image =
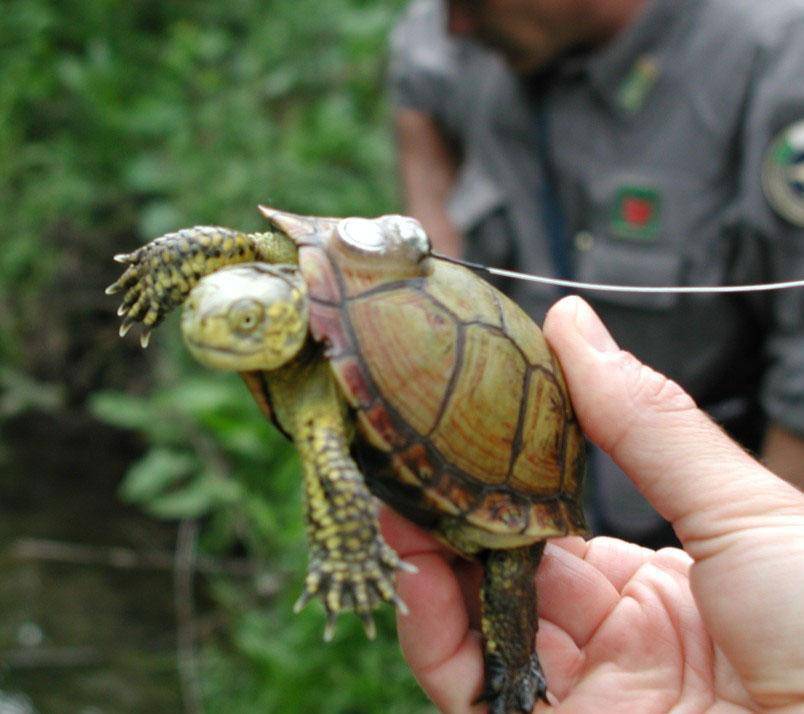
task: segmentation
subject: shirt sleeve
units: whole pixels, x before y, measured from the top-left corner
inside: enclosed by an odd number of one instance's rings
[[[764,277],[772,281],[804,280],[804,128],[804,12],[796,8],[788,18],[767,32],[757,52],[746,108],[741,160],[740,204],[745,227],[761,246],[759,253],[766,266]],[[766,304],[767,338],[765,342],[767,363],[760,396],[764,409],[772,420],[797,433],[804,435],[804,287],[770,293]]]
[[[391,34],[388,79],[390,98],[394,107],[414,109],[430,115],[446,128],[455,123],[450,114],[454,112],[455,99],[461,76],[459,71],[461,43],[447,35],[443,3],[438,0],[416,0],[411,3]]]

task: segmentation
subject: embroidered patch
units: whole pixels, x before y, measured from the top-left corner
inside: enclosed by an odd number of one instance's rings
[[[611,228],[614,235],[622,238],[647,240],[655,238],[658,233],[661,203],[660,195],[655,189],[635,186],[623,186],[617,191],[611,217]]]
[[[767,200],[776,213],[795,226],[804,227],[804,120],[800,120],[786,127],[775,137],[765,154],[762,170],[762,187]]]
[[[643,107],[659,76],[659,67],[655,59],[649,55],[642,55],[636,61],[619,86],[617,93],[617,103],[626,111],[632,113],[637,111]]]

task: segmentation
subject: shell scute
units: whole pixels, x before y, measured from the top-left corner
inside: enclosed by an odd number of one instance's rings
[[[391,459],[394,471],[401,480],[407,484],[420,488],[433,478],[436,473],[426,446],[419,441],[412,444],[394,454]]]
[[[541,331],[534,328],[534,324],[530,317],[517,305],[503,294],[498,297],[503,304],[504,330],[516,343],[522,351],[530,366],[540,366],[549,370],[553,369],[553,358]]]
[[[567,423],[564,435],[565,442],[564,447],[564,461],[562,490],[580,500],[583,484],[583,479],[585,474],[586,454],[586,443],[585,438],[574,418]]]
[[[421,436],[427,435],[435,426],[450,381],[444,376],[451,374],[457,362],[457,326],[447,313],[436,307],[424,293],[413,289],[401,289],[373,295],[349,302],[348,314],[364,359],[376,389],[408,425]]]
[[[314,244],[320,244],[322,237],[329,235],[341,219],[330,217],[300,215],[272,208],[261,204],[258,209],[266,219],[276,228],[288,236],[299,246]]]
[[[419,484],[428,482],[434,477],[436,470],[427,448],[423,442],[415,442],[394,456],[395,463],[399,464],[415,474]]]
[[[510,485],[517,490],[543,497],[557,493],[561,486],[565,441],[565,424],[566,416],[563,396],[554,376],[539,369],[531,371],[523,398],[523,419],[522,432],[524,437],[513,467]]]
[[[345,354],[332,360],[335,377],[348,401],[353,408],[367,408],[375,402],[375,396],[362,365],[354,354]]]
[[[325,344],[327,357],[335,359],[352,352],[353,346],[342,311],[336,306],[312,303],[309,318],[310,331],[314,339]]]
[[[342,297],[342,292],[337,276],[327,255],[320,247],[304,246],[299,250],[299,259],[304,267],[304,278],[308,289],[308,293],[313,300],[336,305],[340,304]]]
[[[486,493],[473,510],[467,514],[467,521],[473,525],[479,526],[491,531],[503,534],[508,533],[523,533],[529,525],[530,505],[527,501],[518,497],[510,491],[493,490]]]
[[[344,263],[341,267],[341,273],[345,284],[346,294],[347,298],[353,298],[364,294],[387,284],[387,277],[370,266],[354,265]]]
[[[423,272],[407,279],[354,262],[321,243],[315,254],[302,247],[300,264],[304,275],[313,270],[315,287],[310,289],[312,334],[328,343],[334,374],[355,412],[362,437],[387,455],[390,474],[420,493],[422,508],[462,519],[478,533],[487,533],[487,547],[512,547],[546,537],[586,531],[579,498],[584,464],[584,440],[572,413],[561,371],[538,328],[518,306],[468,270],[433,258],[422,261]]]
[[[358,418],[362,426],[367,427],[368,437],[376,447],[386,451],[403,448],[408,442],[399,431],[393,419],[385,405],[381,400],[377,400],[370,406],[360,410]]]
[[[557,500],[533,503],[530,507],[530,522],[526,532],[536,537],[559,536],[582,531],[572,528],[567,513],[566,505]]]
[[[425,499],[436,508],[448,515],[462,516],[473,509],[478,499],[478,495],[475,488],[465,482],[460,476],[447,470],[440,473],[438,477],[424,491]]]
[[[521,398],[526,366],[521,355],[506,337],[482,325],[473,324],[466,327],[462,347],[462,362],[449,395],[443,415],[431,437],[432,443],[447,461],[484,483],[502,484],[507,478],[521,407]]]
[[[431,270],[426,285],[426,290],[437,303],[449,309],[456,319],[465,323],[481,322],[501,329],[503,325],[499,299],[500,295],[488,284],[477,279],[475,275],[457,266],[439,261],[431,261]]]

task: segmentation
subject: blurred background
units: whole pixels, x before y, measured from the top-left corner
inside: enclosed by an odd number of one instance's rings
[[[250,230],[259,229],[258,202],[301,213],[374,215],[398,209],[389,118],[383,94],[386,36],[403,0],[92,0],[5,0],[0,15],[0,714],[379,712],[409,714],[431,711],[401,659],[389,607],[380,612],[378,641],[368,644],[355,617],[342,617],[333,644],[322,645],[323,615],[315,605],[294,617],[291,606],[300,591],[306,563],[298,465],[289,447],[263,419],[237,376],[209,373],[193,364],[180,343],[175,316],[156,332],[147,351],[140,349],[136,335],[117,337],[116,301],[102,292],[121,270],[110,258],[179,227],[210,223]]]

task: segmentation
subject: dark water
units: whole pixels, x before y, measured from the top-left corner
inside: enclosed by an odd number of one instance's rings
[[[175,527],[152,520],[121,504],[115,493],[129,459],[136,457],[141,446],[131,437],[77,415],[50,416],[29,414],[3,426],[0,466],[0,714],[72,714],[175,713],[183,711],[176,669],[176,640],[172,574],[169,569],[115,568],[103,564],[107,547],[121,547],[136,553],[160,551],[170,554],[175,544]],[[100,562],[89,562],[79,550],[74,562],[44,558],[50,547],[44,540],[69,545],[90,546]],[[33,553],[19,554],[21,539],[36,539]]]

